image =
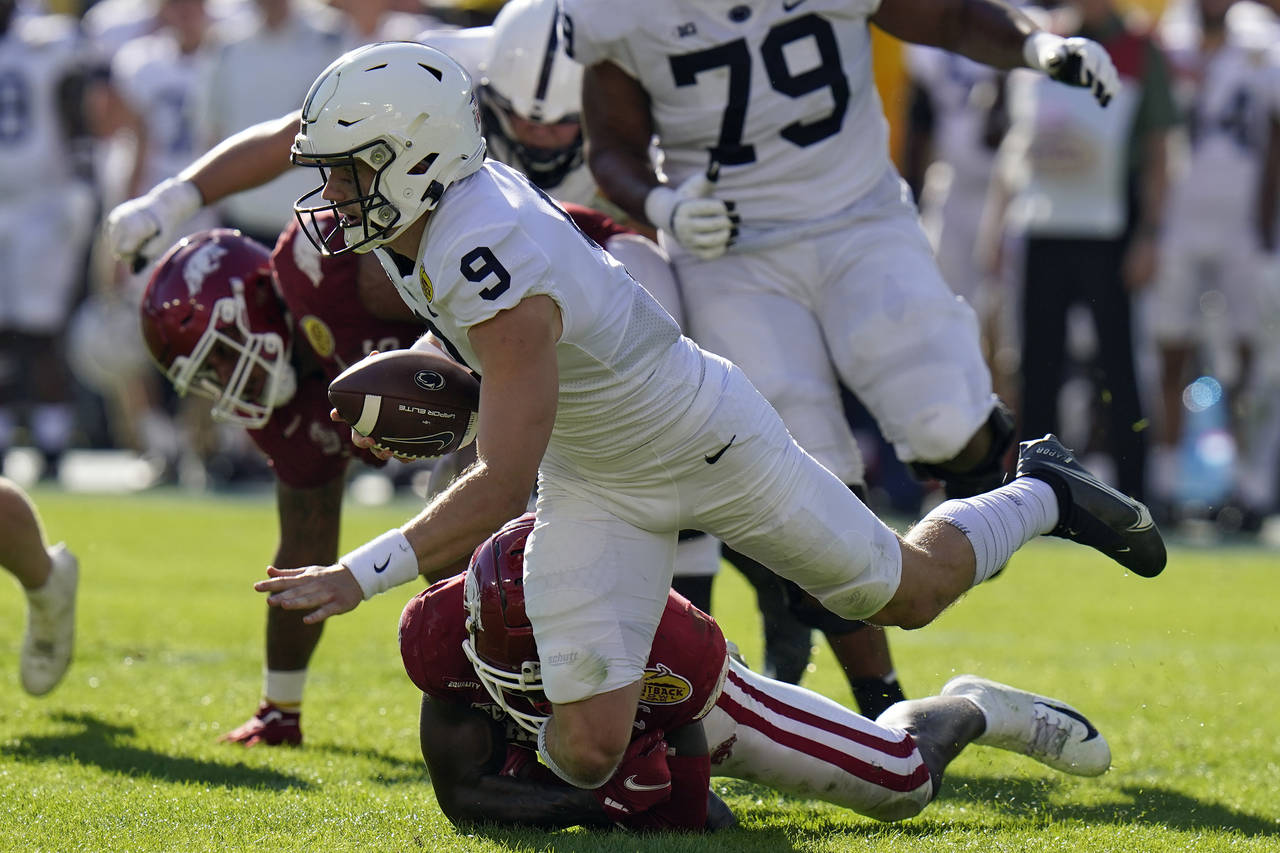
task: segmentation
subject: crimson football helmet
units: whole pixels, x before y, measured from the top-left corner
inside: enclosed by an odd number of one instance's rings
[[[508,523],[478,547],[470,562],[464,583],[464,603],[467,613],[467,637],[463,642],[463,651],[473,666],[480,682],[496,703],[505,710],[518,725],[535,734],[550,713],[550,705],[543,692],[540,663],[532,629],[525,610],[523,586],[523,555],[526,542],[534,527],[534,515],[527,514]]]
[[[290,360],[292,338],[286,311],[273,286],[269,249],[232,229],[216,229],[196,233],[178,242],[162,258],[149,281],[140,306],[142,334],[150,354],[181,396],[191,392],[213,400],[212,417],[254,429],[264,426],[275,408],[290,401],[296,389],[296,376]]]

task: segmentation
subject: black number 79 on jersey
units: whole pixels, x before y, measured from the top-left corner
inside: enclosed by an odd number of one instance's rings
[[[801,148],[811,145],[840,132],[848,106],[850,88],[842,66],[837,39],[829,21],[815,14],[808,14],[771,27],[760,45],[760,53],[770,85],[775,91],[794,99],[824,88],[829,88],[834,103],[829,113],[808,122],[795,121],[780,129],[779,135]],[[717,145],[711,148],[711,159],[724,165],[743,165],[757,161],[755,146],[742,142],[750,93],[752,56],[746,40],[741,38],[714,47],[668,58],[677,87],[696,85],[699,73],[721,67],[729,68],[728,93]],[[785,46],[805,38],[813,38],[820,60],[819,66],[793,75],[783,53]]]

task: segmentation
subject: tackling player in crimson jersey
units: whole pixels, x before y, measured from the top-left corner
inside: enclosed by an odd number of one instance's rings
[[[726,642],[716,622],[675,592],[669,594],[646,664],[629,748],[613,775],[594,791],[571,787],[537,762],[534,733],[551,710],[542,691],[541,663],[524,605],[524,551],[535,522],[531,513],[510,522],[478,547],[466,573],[440,581],[411,599],[400,619],[400,647],[407,674],[423,692],[420,735],[423,753],[440,807],[455,825],[484,821],[545,827],[618,825],[635,830],[699,830],[730,825],[733,816],[708,788],[711,774],[746,779],[796,796],[822,799],[884,821],[915,816],[936,796],[945,765],[972,741],[1025,753],[1064,772],[1092,776],[1106,771],[1110,756],[1105,740],[1079,712],[1062,703],[972,676],[954,678],[939,696],[898,703],[874,722],[812,692],[760,676],[727,655]]]
[[[281,567],[299,566],[336,558],[345,473],[349,459],[380,466],[384,463],[350,443],[347,426],[331,421],[327,387],[334,376],[372,351],[407,347],[420,337],[424,329],[398,299],[376,262],[355,256],[322,257],[292,224],[285,230],[273,252],[235,231],[224,229],[197,233],[172,248],[155,270],[142,301],[142,329],[152,356],[179,390],[215,397],[215,417],[245,425],[249,436],[267,457],[276,476],[280,539],[272,564]],[[222,737],[245,745],[301,743],[300,712],[307,665],[320,637],[320,625],[304,625],[299,615],[268,608],[265,681],[261,708],[247,723]],[[272,400],[255,399],[254,388],[279,387]],[[231,387],[239,366],[246,381],[241,389]]]

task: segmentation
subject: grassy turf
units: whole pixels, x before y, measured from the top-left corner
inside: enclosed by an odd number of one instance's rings
[[[1115,767],[1101,779],[1075,779],[1006,753],[974,747],[953,763],[943,794],[919,819],[885,826],[822,803],[782,799],[768,789],[724,779],[714,781],[742,821],[739,828],[702,839],[494,830],[460,836],[436,808],[416,744],[416,691],[401,672],[395,644],[396,619],[409,590],[389,593],[330,623],[312,668],[304,720],[307,743],[303,750],[243,750],[214,743],[218,734],[246,720],[258,699],[264,605],[250,588],[274,550],[275,516],[270,496],[204,500],[162,491],[135,497],[76,496],[36,490],[49,535],[67,540],[83,561],[77,659],[62,686],[40,701],[21,692],[16,665],[25,613],[16,584],[0,596],[0,682],[7,697],[0,710],[0,848],[18,850],[264,850],[596,851],[1096,851],[1280,851],[1280,716],[1273,703],[1280,680],[1280,557],[1254,549],[1174,550],[1167,574],[1152,582],[1128,575],[1093,552],[1051,539],[1031,544],[1004,573],[921,632],[891,632],[896,663],[909,696],[933,693],[953,674],[970,671],[1056,695],[1087,711],[1111,742]],[[753,663],[761,659],[757,617],[745,583],[730,569],[717,580],[715,615]],[[410,515],[412,504],[347,511],[342,546],[349,547]],[[821,643],[805,684],[847,704],[852,700],[828,649]]]

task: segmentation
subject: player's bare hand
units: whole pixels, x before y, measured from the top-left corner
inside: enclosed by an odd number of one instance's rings
[[[317,566],[282,570],[270,565],[267,570],[268,579],[256,582],[253,589],[268,594],[268,605],[289,610],[312,610],[302,618],[304,623],[316,624],[331,616],[352,610],[364,599],[363,591],[351,572],[343,565]]]
[[[402,458],[390,451],[377,445],[373,439],[358,432],[353,428],[351,432],[351,441],[356,447],[367,451],[380,460],[386,461],[395,458]],[[343,419],[336,409],[331,409],[329,415],[331,420],[335,422],[343,422]]]

